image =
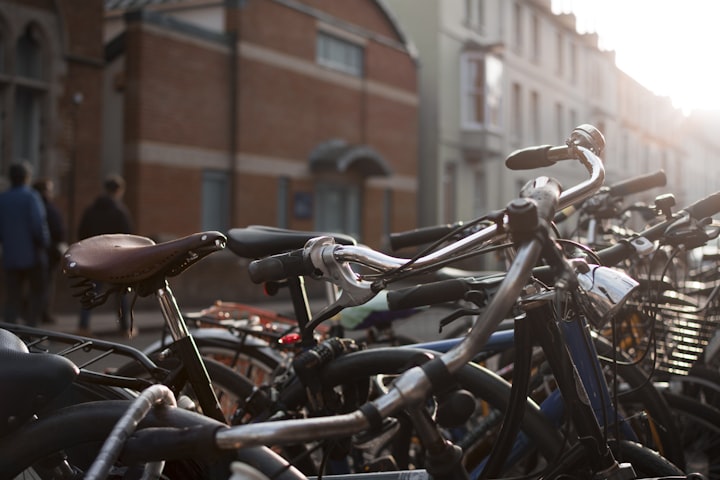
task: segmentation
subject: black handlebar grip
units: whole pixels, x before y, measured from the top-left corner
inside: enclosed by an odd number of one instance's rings
[[[632,194],[637,193],[657,187],[665,186],[667,182],[666,176],[664,170],[660,170],[657,172],[635,177],[615,184],[609,187],[609,195],[613,197],[623,197]]]
[[[557,180],[549,177],[542,176],[528,182],[521,190],[521,197],[533,199],[537,207],[537,211],[538,217],[552,222],[557,207],[559,198],[563,188]]]
[[[712,216],[720,211],[720,192],[716,192],[700,200],[683,209],[688,212],[690,216],[696,219],[700,219]]]
[[[387,302],[390,310],[401,310],[459,300],[463,298],[470,288],[465,280],[461,279],[450,279],[431,283],[418,285],[411,287],[388,291],[387,296]]]
[[[292,277],[307,276],[311,275],[316,270],[313,265],[309,257],[304,256],[304,249],[299,249],[294,251],[252,261],[248,266],[248,270],[250,278],[253,282],[258,284],[266,282],[277,281]]]
[[[463,223],[450,224],[426,227],[422,227],[414,230],[402,232],[391,233],[389,237],[390,247],[394,250],[398,250],[402,248],[421,245],[433,242],[442,238],[463,224]]]
[[[514,170],[526,170],[555,165],[555,161],[548,159],[548,151],[553,147],[549,145],[545,145],[543,146],[538,146],[521,149],[511,153],[506,159],[505,163],[507,168]]]

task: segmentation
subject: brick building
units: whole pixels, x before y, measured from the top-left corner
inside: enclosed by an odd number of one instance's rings
[[[48,177],[54,181],[58,195],[56,201],[66,216],[69,225],[75,225],[79,210],[97,193],[102,175],[99,159],[101,155],[102,82],[104,69],[102,20],[103,8],[102,3],[92,0],[0,0],[0,107],[2,114],[0,128],[0,165],[2,172],[1,188],[5,189],[7,166],[16,161],[28,161],[33,167],[35,176]]]
[[[161,1],[106,0],[106,47],[103,172],[120,171],[128,181],[126,200],[133,212],[140,233],[166,239],[202,230],[261,224],[300,229],[337,230],[355,234],[365,243],[379,248],[387,232],[416,227],[417,130],[418,126],[417,67],[412,47],[381,3],[371,0],[339,2],[333,0]]]

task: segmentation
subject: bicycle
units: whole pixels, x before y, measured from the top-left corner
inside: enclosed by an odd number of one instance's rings
[[[71,390],[62,398],[55,399],[57,408],[77,403],[101,399],[127,399],[131,397],[129,390],[139,391],[154,383],[164,383],[189,406],[219,421],[227,422],[237,398],[245,398],[254,388],[249,381],[226,366],[212,360],[202,360],[189,333],[165,279],[180,273],[205,256],[224,247],[225,237],[217,232],[202,232],[158,245],[148,238],[129,235],[109,235],[92,237],[72,245],[66,254],[66,273],[75,279],[81,301],[89,308],[104,303],[114,292],[126,292],[130,287],[140,295],[156,294],[164,318],[176,340],[155,362],[138,350],[121,344],[15,325],[1,326],[19,335],[34,352],[54,352],[72,359],[82,369]],[[112,372],[91,371],[90,367],[99,360],[119,356],[127,364]],[[99,281],[108,287],[102,291],[96,291],[93,281]],[[106,251],[113,251],[113,255],[106,255]]]

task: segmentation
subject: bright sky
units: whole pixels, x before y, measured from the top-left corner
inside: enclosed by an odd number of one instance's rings
[[[597,32],[600,38],[601,49],[615,50],[617,66],[656,94],[670,96],[675,106],[686,111],[694,109],[720,109],[720,0],[552,0],[554,12],[572,11],[576,14],[578,30],[582,32]]]

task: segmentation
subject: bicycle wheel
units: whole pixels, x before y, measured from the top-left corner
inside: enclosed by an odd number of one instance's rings
[[[407,369],[421,358],[426,359],[434,357],[436,353],[407,347],[370,349],[347,354],[336,359],[323,369],[318,378],[325,392],[332,397],[332,410],[325,410],[325,415],[353,410],[368,397],[361,392],[364,382],[366,389],[370,378],[396,375]],[[382,445],[369,460],[361,458],[368,452],[355,450],[350,439],[333,441],[336,451],[332,455],[332,466],[337,469],[345,468],[349,471],[363,471],[371,464],[378,467],[378,461],[389,460],[381,465],[385,468],[423,468],[423,451],[411,433],[401,427],[395,436],[382,440]],[[500,419],[505,413],[510,391],[509,384],[488,370],[473,364],[467,364],[454,376],[458,386],[470,392],[481,409],[499,412]],[[523,413],[523,431],[545,458],[555,458],[563,446],[561,433],[546,420],[535,403],[529,400]],[[314,411],[308,404],[305,387],[296,380],[280,392],[280,403],[293,415]],[[325,445],[304,445],[308,449],[318,448]],[[452,428],[447,428],[446,433],[452,437]],[[368,445],[379,439],[366,439]],[[346,472],[334,470],[328,473],[338,474]],[[489,437],[495,429],[496,424],[488,432]],[[401,425],[405,422],[401,417],[398,421]],[[316,472],[303,470],[308,475]],[[410,433],[403,440],[401,435]]]
[[[664,396],[672,408],[677,420],[686,457],[686,471],[691,472],[697,472],[703,474],[706,478],[715,480],[720,479],[720,410],[713,407],[697,399],[667,391],[663,391]]]
[[[643,369],[625,356],[620,356],[617,361],[621,362],[617,366],[619,403],[618,407],[623,418],[627,419],[642,444],[658,451],[661,455],[680,467],[684,466],[684,455],[678,430],[672,410],[663,396],[649,379]],[[611,360],[613,348],[609,341],[603,337],[597,336],[594,339],[597,350],[604,364],[606,376],[612,392],[614,379],[614,368]]]
[[[91,465],[103,443],[114,426],[128,408],[129,401],[102,401],[70,406],[26,425],[6,438],[0,439],[0,470],[4,478],[78,478]],[[209,444],[195,450],[179,449],[175,452],[160,443],[142,452],[148,462],[158,455],[168,459],[164,472],[165,478],[177,480],[216,479],[228,479],[231,462],[237,460],[248,463],[265,474],[280,473],[280,477],[289,480],[297,480],[303,477],[278,456],[266,448],[252,448],[240,453],[230,452],[218,452],[210,454]],[[137,431],[159,427],[183,429],[201,426],[222,427],[220,423],[198,414],[176,408],[153,409],[149,415],[139,423]],[[133,478],[144,462],[127,461],[127,455],[121,455],[113,470],[113,478]],[[65,462],[67,476],[59,477],[57,468],[61,461]],[[152,448],[160,448],[159,453]]]
[[[263,341],[250,336],[244,338],[236,335],[226,329],[216,328],[201,328],[193,331],[193,339],[198,349],[203,356],[211,358],[235,370],[254,384],[258,386],[270,383],[274,372],[285,359],[286,354],[279,349],[275,349]],[[166,349],[173,341],[167,338],[149,346],[144,352],[150,356],[156,358],[158,354]]]

